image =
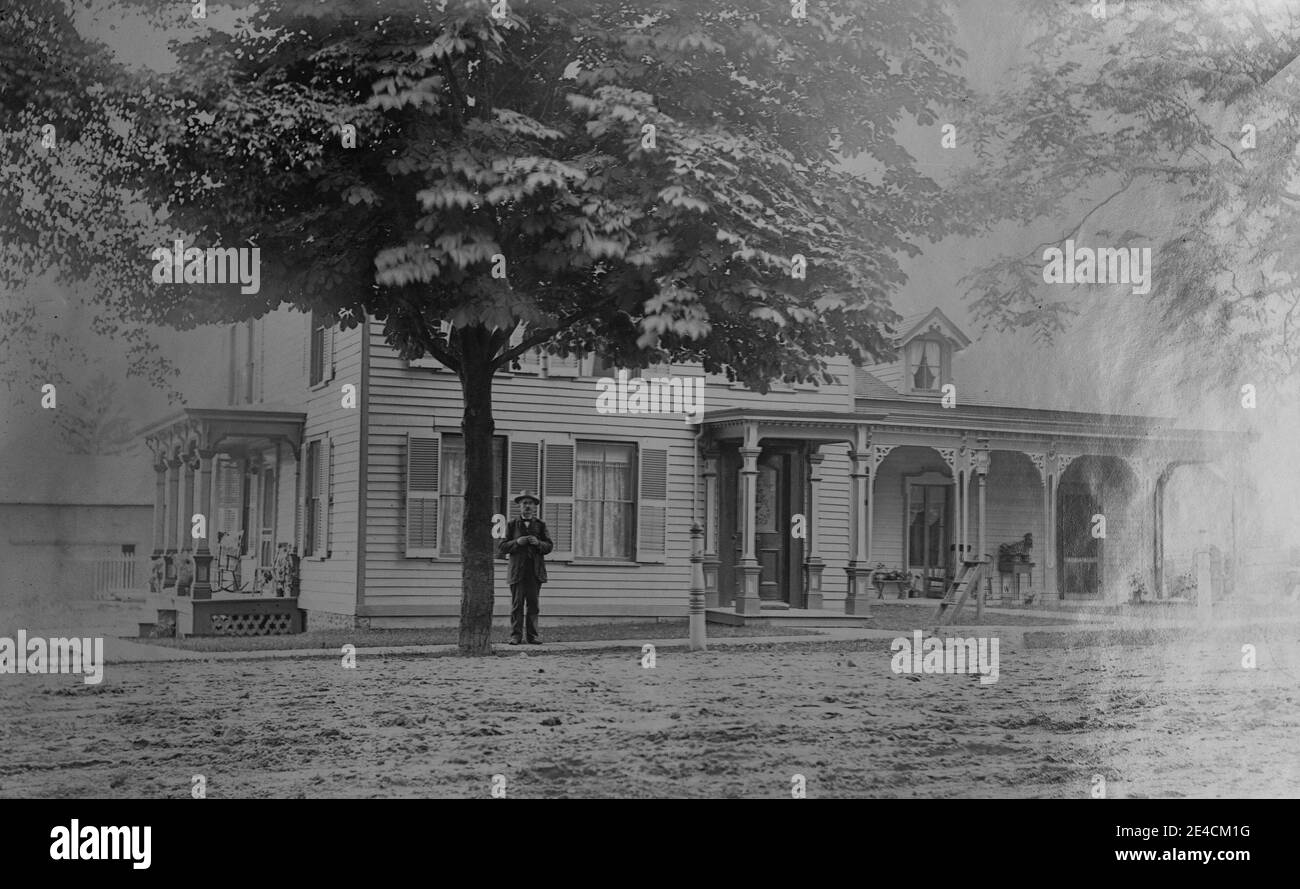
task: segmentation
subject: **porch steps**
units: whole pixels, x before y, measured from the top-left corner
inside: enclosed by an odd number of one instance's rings
[[[872,626],[872,617],[868,615],[848,615],[840,611],[789,608],[784,610],[764,609],[758,614],[737,614],[733,606],[706,608],[706,623],[736,626],[765,626],[778,627],[783,626],[812,628],[819,627],[837,627],[844,628]]]

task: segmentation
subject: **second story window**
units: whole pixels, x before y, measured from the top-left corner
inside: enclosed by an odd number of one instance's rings
[[[332,331],[326,318],[312,312],[310,322],[309,363],[309,385],[316,386],[328,380],[332,375]]]

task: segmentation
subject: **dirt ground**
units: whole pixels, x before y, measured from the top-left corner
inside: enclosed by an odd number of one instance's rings
[[[208,797],[486,797],[500,774],[508,797],[790,797],[793,775],[804,775],[808,797],[1089,797],[1100,774],[1108,797],[1256,797],[1300,795],[1300,639],[1293,628],[1283,639],[1203,639],[1191,644],[1135,647],[1000,649],[1000,681],[986,686],[970,675],[894,675],[887,641],[717,648],[704,653],[662,650],[650,670],[632,652],[515,653],[483,660],[359,654],[356,670],[327,659],[109,665],[102,685],[87,686],[76,676],[0,676],[0,795],[7,797],[187,797],[193,775],[204,774]],[[1256,670],[1241,667],[1243,641],[1261,646]]]

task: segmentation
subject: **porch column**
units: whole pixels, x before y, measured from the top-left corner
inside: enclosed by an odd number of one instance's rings
[[[756,500],[757,460],[762,451],[758,444],[758,433],[756,424],[749,423],[745,425],[744,444],[739,450],[743,461],[741,470],[743,503],[741,513],[743,519],[742,534],[743,551],[739,572],[741,579],[741,589],[735,599],[735,611],[739,614],[757,615],[761,607],[759,589],[761,569],[756,557]]]
[[[195,505],[195,476],[196,458],[191,454],[182,460],[182,474],[180,478],[180,503],[178,519],[178,580],[177,589],[178,595],[189,595],[193,584],[193,558],[195,551],[195,542],[192,537],[192,521]]]
[[[978,489],[977,499],[978,509],[978,545],[977,558],[982,559],[987,557],[986,510],[986,480],[991,458],[988,448],[988,439],[979,439],[979,449],[973,454],[973,467],[977,477]],[[977,600],[977,620],[981,618],[987,589],[991,583],[990,571],[993,566],[989,565],[990,570],[985,572],[985,578],[978,591]]]
[[[1030,458],[1038,471],[1042,493],[1041,499],[1043,524],[1039,538],[1039,555],[1036,560],[1039,573],[1039,585],[1031,590],[1036,594],[1036,599],[1041,600],[1047,593],[1046,579],[1049,569],[1047,557],[1050,536],[1049,532],[1050,524],[1050,506],[1048,500],[1047,456],[1043,454],[1031,454]]]
[[[151,557],[156,559],[162,555],[165,546],[164,531],[167,491],[166,463],[158,460],[153,465],[156,478],[152,530],[152,550]]]
[[[718,489],[718,452],[715,447],[704,451],[703,477],[704,483],[704,542],[703,563],[705,598],[705,608],[719,608],[718,574],[720,562],[717,545],[719,512]]]
[[[808,484],[807,511],[805,515],[805,528],[807,539],[805,566],[806,587],[805,592],[805,609],[819,609],[823,608],[822,579],[824,563],[820,556],[817,524],[821,511],[820,497],[821,469],[824,457],[817,445],[811,445],[807,459],[809,467]]]
[[[204,518],[205,536],[195,542],[195,570],[192,596],[196,599],[211,599],[211,564],[213,557],[210,540],[214,532],[214,518],[212,514],[213,464],[216,455],[213,451],[200,450],[198,454],[198,471],[195,475],[195,495],[198,505],[198,511]]]
[[[164,587],[175,587],[177,575],[177,525],[176,518],[179,508],[180,470],[181,460],[177,457],[169,457],[166,461],[166,512],[163,532],[164,546]]]
[[[869,555],[868,512],[867,505],[874,472],[871,462],[872,445],[867,427],[858,427],[854,444],[850,452],[851,468],[850,552],[848,565],[846,569],[848,585],[845,607],[845,614],[870,616],[870,600],[869,593],[872,570]]]
[[[1056,484],[1057,476],[1054,469],[1055,455],[1049,454],[1047,458],[1048,467],[1045,479],[1045,497],[1047,509],[1046,534],[1044,552],[1044,572],[1043,579],[1044,595],[1051,600],[1059,599],[1059,591],[1057,577],[1055,548],[1056,544]]]

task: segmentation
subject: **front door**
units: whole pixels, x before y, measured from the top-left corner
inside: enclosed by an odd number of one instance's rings
[[[1089,489],[1083,486],[1061,486],[1058,513],[1059,518],[1058,541],[1059,588],[1061,597],[1095,597],[1100,593],[1101,540],[1092,535],[1092,517],[1102,512],[1100,504]]]
[[[789,525],[789,501],[787,487],[789,454],[765,453],[759,457],[756,484],[755,517],[756,529],[756,555],[762,572],[760,576],[760,598],[764,603],[790,603],[790,593],[787,585],[789,562],[788,534],[784,532]]]
[[[796,470],[804,465],[796,444],[778,443],[765,446],[757,461],[757,475],[755,479],[755,557],[760,568],[759,595],[766,608],[803,607],[802,560],[802,540],[793,539],[791,519],[803,497],[803,474]],[[721,513],[719,548],[719,600],[722,605],[731,605],[743,579],[738,567],[742,564],[744,548],[742,515],[744,475],[740,471],[742,461],[736,448],[721,448],[720,472]]]

